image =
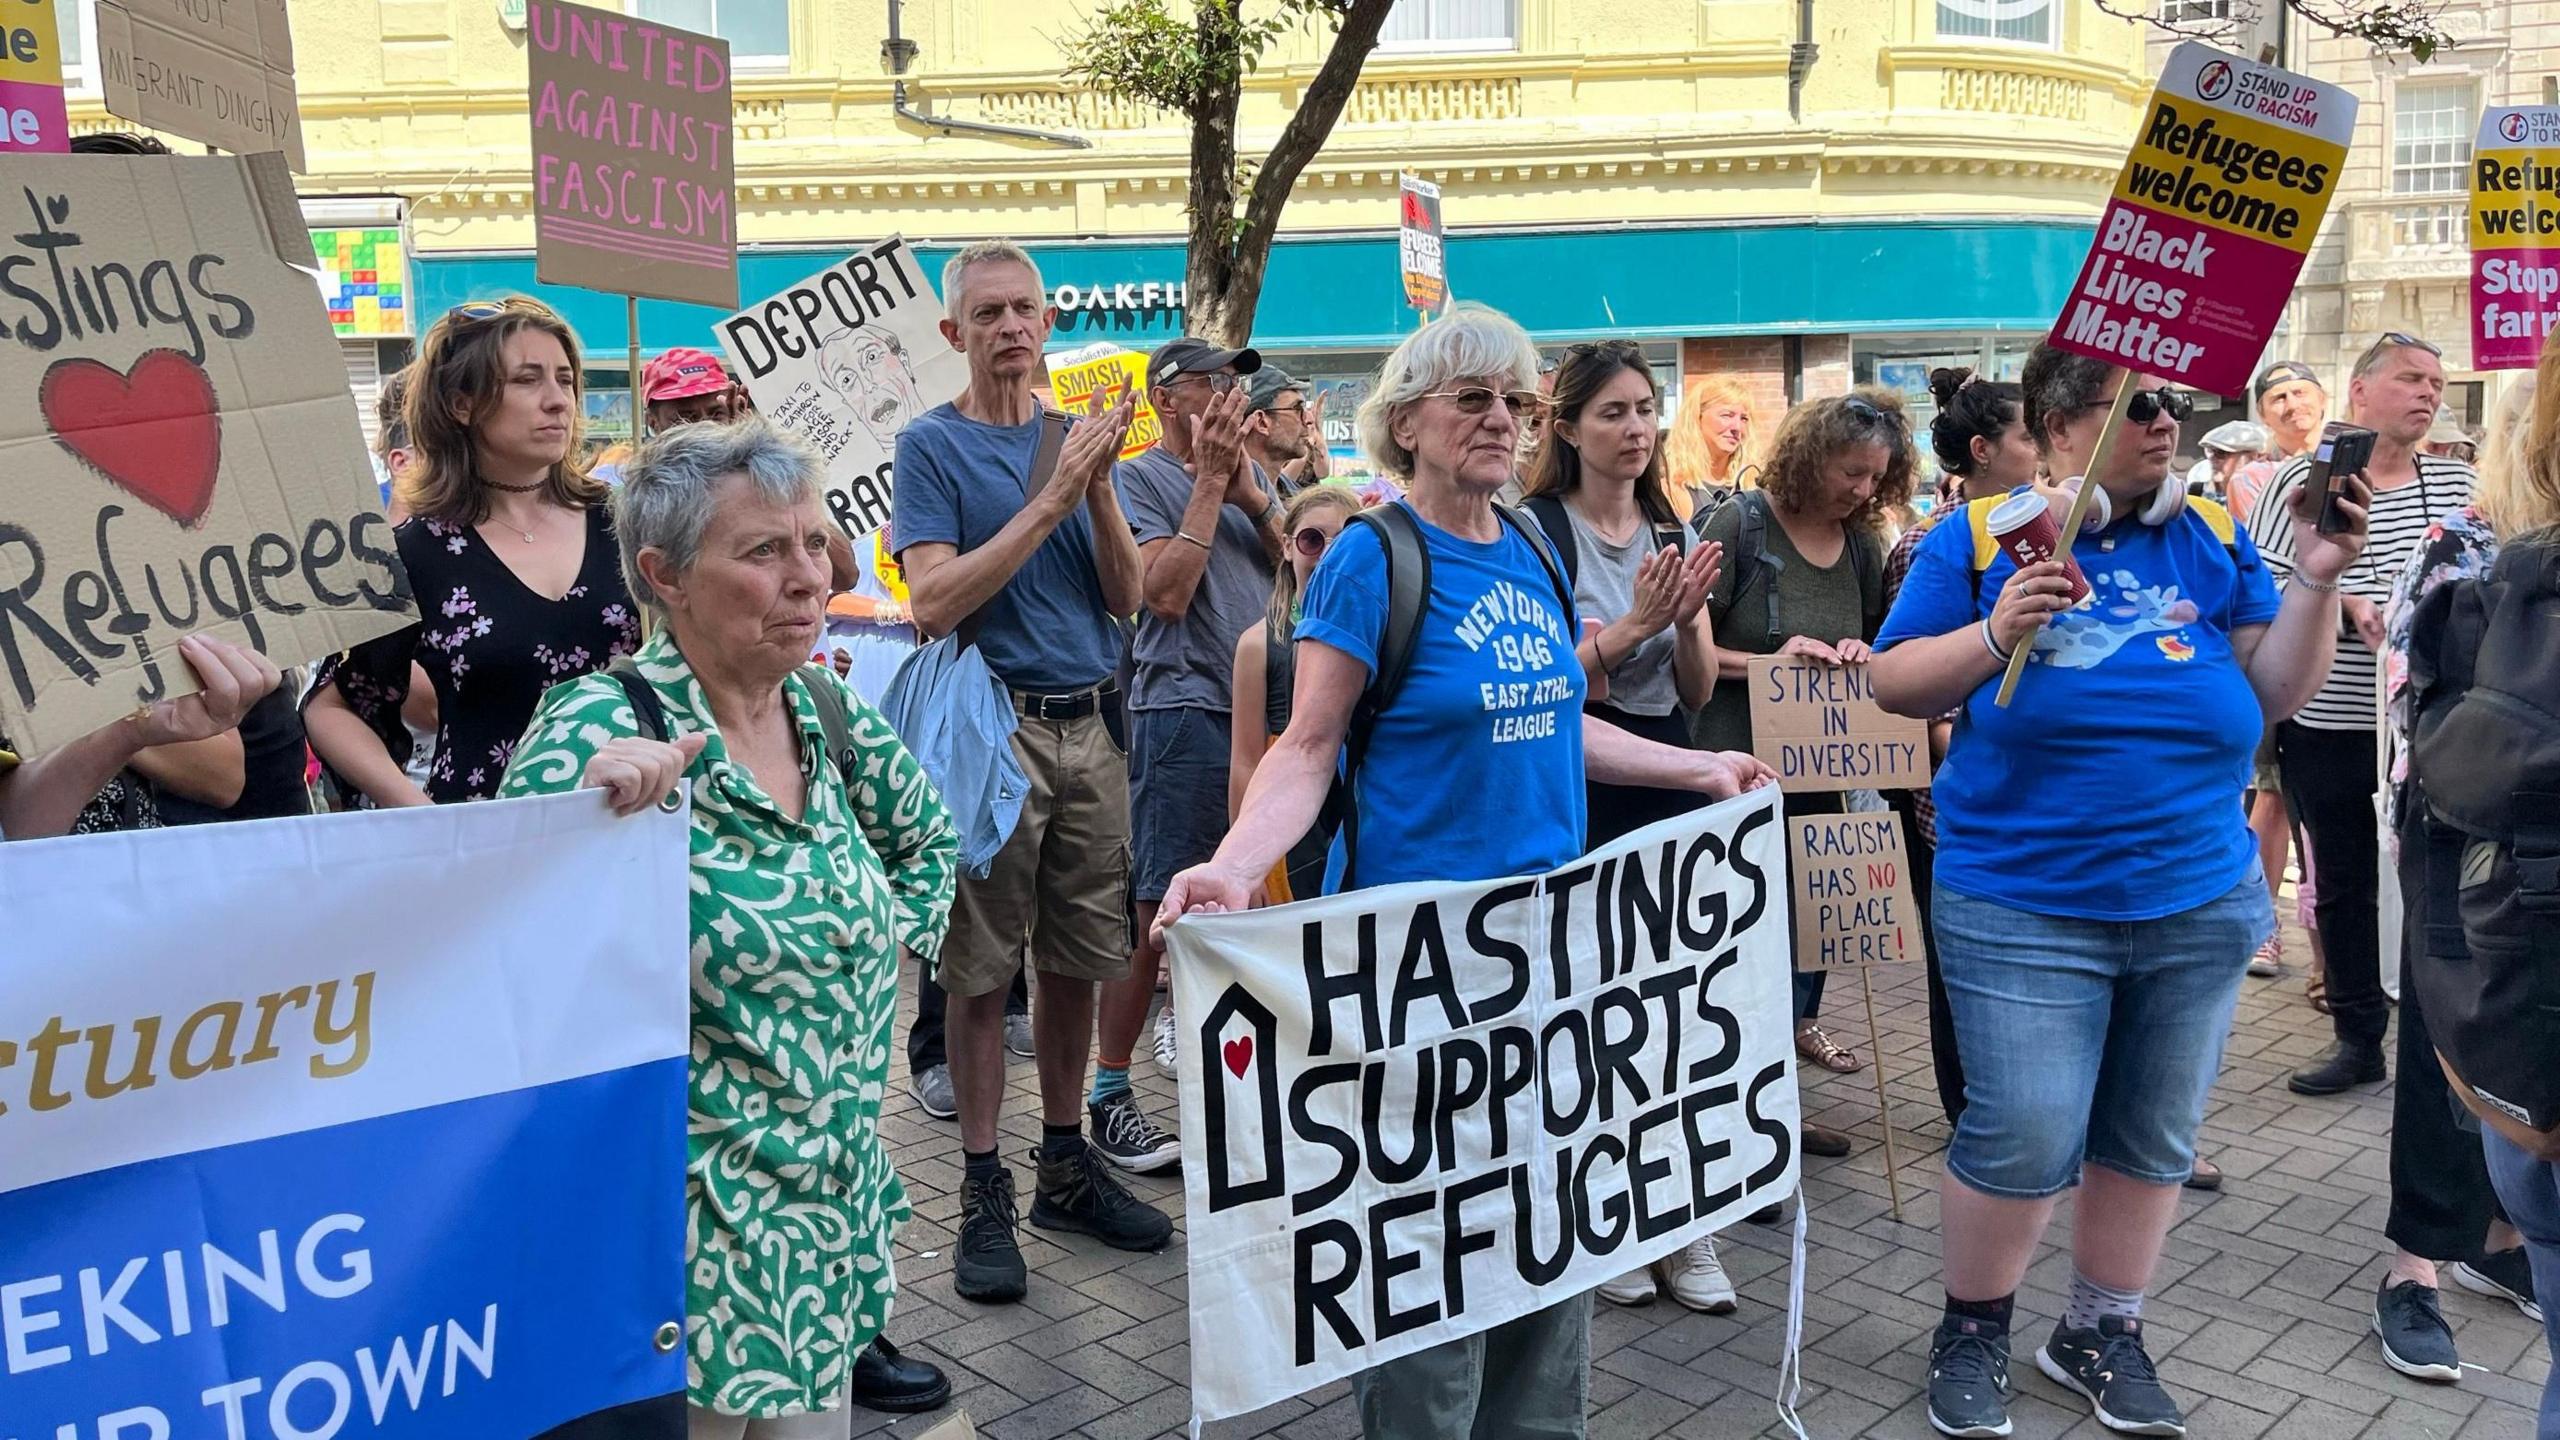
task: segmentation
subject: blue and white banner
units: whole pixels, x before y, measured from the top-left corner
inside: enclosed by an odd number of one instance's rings
[[[685,816],[657,811],[618,821],[591,792],[541,799],[8,844],[0,861],[0,1440],[321,1440],[325,1437],[529,1437],[593,1411],[682,1390],[683,1240],[688,963]]]

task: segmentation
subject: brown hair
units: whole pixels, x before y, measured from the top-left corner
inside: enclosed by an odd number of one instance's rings
[[[1847,395],[1808,401],[1791,408],[1781,425],[1760,480],[1773,502],[1791,511],[1802,509],[1815,495],[1828,460],[1851,446],[1882,443],[1888,450],[1888,463],[1869,498],[1846,522],[1850,528],[1880,531],[1887,512],[1908,504],[1917,457],[1899,394],[1877,386],[1860,386]]]
[[[1632,342],[1617,341],[1571,346],[1554,376],[1548,420],[1523,480],[1523,495],[1569,494],[1580,486],[1583,469],[1579,446],[1560,437],[1558,423],[1575,423],[1600,390],[1624,370],[1642,376],[1658,405],[1660,391],[1640,348]],[[1693,506],[1686,488],[1671,484],[1662,446],[1657,443],[1636,483],[1639,503],[1650,511],[1649,494],[1668,515],[1685,520]]]
[[[1671,483],[1683,490],[1716,486],[1738,489],[1752,485],[1760,466],[1757,419],[1747,391],[1739,376],[1717,373],[1684,384],[1679,414],[1666,450]],[[1747,415],[1743,444],[1724,458],[1722,473],[1718,473],[1712,442],[1708,435],[1711,411],[1725,404],[1739,405]]]
[[[1288,502],[1280,522],[1285,544],[1294,544],[1294,537],[1312,511],[1329,506],[1343,510],[1348,517],[1365,507],[1360,494],[1344,484],[1320,483],[1303,488]],[[1299,598],[1295,566],[1285,553],[1279,566],[1267,619],[1269,642],[1282,645],[1290,643],[1294,630],[1294,614]]]
[[[575,333],[555,311],[531,298],[512,296],[496,302],[474,302],[449,311],[428,330],[412,365],[404,415],[415,455],[397,490],[397,499],[409,513],[431,519],[476,524],[488,517],[488,493],[476,469],[474,428],[498,403],[506,382],[501,359],[506,341],[524,330],[540,330],[559,341],[571,367],[574,389],[583,394],[583,364]],[[583,407],[572,404],[567,452],[546,478],[544,498],[568,508],[586,508],[603,502],[610,491],[583,470]]]

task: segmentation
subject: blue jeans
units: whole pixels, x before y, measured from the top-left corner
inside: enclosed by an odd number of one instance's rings
[[[2524,1237],[2538,1297],[2542,1300],[2547,1343],[2553,1358],[2553,1368],[2545,1383],[2537,1432],[2538,1440],[2560,1440],[2560,1163],[2535,1160],[2488,1125],[2483,1125],[2483,1146],[2490,1177],[2510,1221]]]
[[[2101,1165],[2144,1183],[2176,1186],[2193,1170],[2195,1133],[2216,1074],[2247,961],[2275,924],[2264,882],[2254,867],[2242,883],[2204,906],[2146,922],[2100,922],[2042,915],[1936,888],[1931,913],[1943,977],[1965,1070],[1965,1101],[1948,1154],[1949,1173],[1978,1192],[2006,1198],[2041,1199],[2074,1186],[2083,1163]]]

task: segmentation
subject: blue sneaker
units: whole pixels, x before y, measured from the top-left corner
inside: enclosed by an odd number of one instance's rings
[[[2377,1297],[2372,1324],[2389,1366],[2402,1374],[2437,1383],[2456,1383],[2462,1376],[2453,1332],[2441,1314],[2439,1290],[2411,1280],[2392,1285],[2387,1275]]]
[[[2074,1329],[2058,1326],[2047,1346],[2035,1352],[2038,1366],[2050,1379],[2088,1399],[2100,1424],[2124,1434],[2181,1437],[2187,1433],[2181,1410],[2160,1383],[2156,1369],[2143,1344],[2141,1320],[2107,1316],[2094,1328]]]
[[[2008,1333],[1977,1320],[1948,1316],[1939,1325],[1931,1347],[1927,1393],[1929,1423],[1938,1433],[1966,1440],[1993,1440],[2010,1435],[2012,1427],[2006,1408],[2010,1354]]]

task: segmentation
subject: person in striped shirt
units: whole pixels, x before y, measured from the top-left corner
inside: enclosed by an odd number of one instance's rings
[[[2387,1078],[2382,1046],[2390,1011],[2380,980],[2377,820],[2374,810],[2379,722],[2377,668],[2391,586],[2431,525],[2470,502],[2475,478],[2469,465],[2418,451],[2434,420],[2445,386],[2440,348],[2421,337],[2396,331],[2383,334],[2357,359],[2348,388],[2347,419],[2377,433],[2366,475],[2372,487],[2369,545],[2342,578],[2343,631],[2328,681],[2302,711],[2278,727],[2277,749],[2284,790],[2320,872],[2316,916],[2337,1043],[2320,1060],[2290,1077],[2289,1089],[2303,1095],[2328,1095]],[[2291,496],[2308,478],[2312,458],[2305,454],[2286,462],[2251,517],[2251,537],[2280,581],[2295,565],[2295,531],[2289,520]]]

